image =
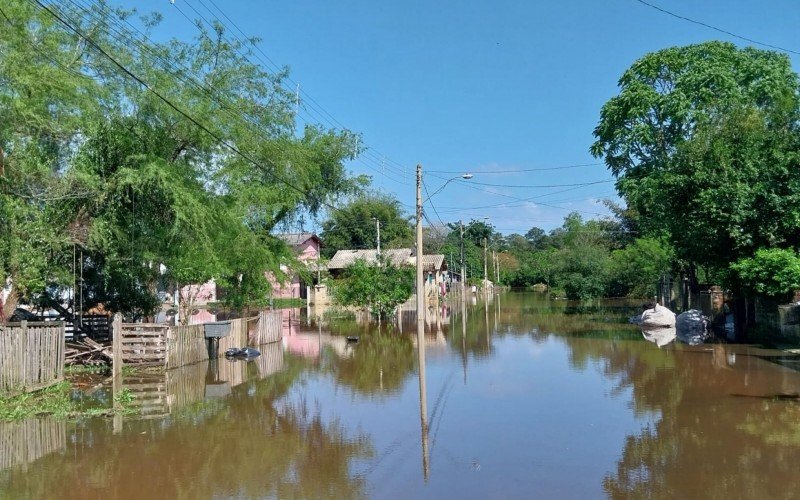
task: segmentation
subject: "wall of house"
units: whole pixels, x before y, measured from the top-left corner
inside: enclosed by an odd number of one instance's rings
[[[320,255],[319,249],[320,250],[318,242],[315,239],[311,238],[296,248],[296,250],[298,253],[298,260],[305,262],[317,260]]]
[[[301,297],[300,292],[300,280],[299,276],[295,275],[287,277],[285,282],[282,284],[270,273],[264,273],[272,286],[272,298],[297,298]],[[282,269],[285,273],[288,269]]]
[[[180,290],[180,298],[181,302],[194,298],[194,305],[203,305],[217,301],[217,287],[214,279],[202,284],[203,285],[192,284],[183,286]]]

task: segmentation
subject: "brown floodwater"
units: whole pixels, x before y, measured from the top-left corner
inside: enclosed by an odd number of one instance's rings
[[[787,498],[800,496],[800,402],[800,375],[796,360],[779,351],[723,343],[688,346],[675,339],[660,347],[627,322],[636,307],[619,301],[577,305],[528,293],[510,293],[461,307],[458,303],[430,310],[426,322],[424,371],[419,369],[415,317],[406,311],[403,323],[380,326],[302,310],[287,311],[284,343],[262,347],[263,355],[254,361],[203,363],[163,373],[127,375],[118,384],[90,388],[80,395],[91,404],[108,405],[119,392],[134,395],[137,415],[66,422],[45,418],[0,424],[0,498],[144,498],[582,498]],[[359,336],[359,343],[348,342],[346,336]]]

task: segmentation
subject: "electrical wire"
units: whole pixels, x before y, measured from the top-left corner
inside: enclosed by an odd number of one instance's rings
[[[238,31],[244,39],[240,38],[232,28],[222,20],[201,0],[197,0],[214,18],[219,23],[227,28],[229,33],[241,43],[246,46],[252,46],[258,52],[253,55],[265,66],[269,66],[258,54],[262,55],[276,71],[282,70],[257,44],[253,43],[253,39],[247,36],[241,28],[212,0],[207,1]],[[307,92],[303,90],[300,84],[287,75],[286,80],[296,86],[299,94],[303,95],[310,104],[309,106],[321,118],[335,128],[347,129],[347,127],[330,113]],[[392,160],[376,151],[372,153],[369,148],[365,148],[364,155],[370,157],[374,161],[384,166],[395,174],[404,177],[412,176],[410,168]],[[211,26],[210,21],[191,5],[188,0],[185,2],[198,16]],[[384,165],[387,162],[397,166]]]
[[[730,36],[750,43],[776,50],[797,55],[800,55],[800,52],[793,50],[755,40],[697,20],[681,15],[675,13],[643,0],[634,0],[639,3],[675,18],[689,22]]]
[[[270,171],[262,164],[254,159],[227,140],[221,137],[176,105],[108,53],[87,34],[83,32],[39,0],[29,0],[51,15],[56,20],[85,41],[106,58],[121,71],[159,99],[176,112],[185,118],[220,144],[232,151],[277,181],[305,196],[306,192],[275,173]],[[321,204],[335,210],[337,208],[323,200]]]
[[[547,171],[571,169],[594,166],[605,165],[605,162],[597,162],[593,163],[577,164],[560,166],[519,169],[495,170],[470,170],[470,173],[486,175],[489,174],[512,174],[528,172]],[[429,173],[439,173],[454,174],[464,172],[461,170],[425,170]]]
[[[534,189],[539,188],[573,187],[581,187],[605,183],[614,182],[614,179],[608,179],[604,180],[595,181],[579,183],[562,184],[540,185],[505,184],[500,184],[477,182],[470,182],[470,184],[491,187],[516,188]]]

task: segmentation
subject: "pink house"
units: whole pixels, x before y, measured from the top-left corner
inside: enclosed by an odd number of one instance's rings
[[[317,235],[313,233],[286,233],[274,235],[293,248],[297,256],[297,260],[305,265],[310,269],[314,268],[320,256],[320,251],[321,241]],[[272,284],[273,297],[278,298],[307,298],[306,285],[297,273],[293,273],[288,267],[282,265],[281,270],[289,276],[286,282],[282,285],[278,283],[274,276],[268,274],[267,276]]]

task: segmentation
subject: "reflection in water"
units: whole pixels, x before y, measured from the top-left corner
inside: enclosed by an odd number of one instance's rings
[[[151,419],[165,417],[181,409],[203,401],[229,396],[234,388],[249,380],[263,379],[280,371],[283,367],[283,350],[280,342],[260,346],[261,355],[249,361],[224,359],[217,359],[184,366],[179,368],[156,373],[138,372],[123,376],[114,385],[114,393],[115,399],[121,390],[127,390],[133,397],[131,404],[135,410],[134,419]],[[121,424],[118,417],[116,425],[118,433]]]
[[[660,348],[674,341],[677,335],[676,327],[651,327],[651,328],[642,328],[642,334],[645,340],[656,344]]]
[[[422,464],[424,481],[428,481],[430,473],[428,440],[429,436],[428,414],[427,407],[427,395],[426,372],[424,333],[424,327],[423,322],[419,321],[417,326],[418,344],[417,342],[418,362],[419,400]]]
[[[374,455],[369,439],[361,433],[353,433],[335,420],[326,422],[320,413],[302,402],[290,403],[283,397],[306,367],[300,359],[288,357],[281,371],[265,378],[258,375],[275,371],[273,367],[248,363],[243,382],[231,386],[231,397],[204,399],[202,392],[193,391],[191,396],[174,396],[185,401],[186,406],[173,408],[169,417],[158,419],[131,419],[119,434],[110,434],[106,420],[97,420],[69,425],[65,454],[52,454],[41,459],[34,473],[15,467],[0,476],[0,491],[3,498],[50,498],[56,491],[61,498],[265,498],[366,498],[365,480],[350,475],[350,464],[353,460],[368,459]],[[220,369],[219,378],[233,377],[231,383],[241,379],[230,370]],[[64,449],[63,432],[55,447]],[[164,379],[165,388],[178,386]],[[205,373],[198,380],[206,381]]]
[[[750,351],[746,347],[718,344],[701,349],[686,347],[652,356],[650,352],[629,346],[612,352],[606,348],[596,354],[606,360],[607,373],[620,375],[620,384],[633,390],[636,407],[641,411],[657,412],[660,417],[654,426],[628,437],[616,473],[607,475],[604,486],[607,494],[615,498],[647,497],[652,498],[723,498],[727,497],[762,498],[782,497],[800,487],[800,480],[794,472],[794,464],[800,457],[800,434],[795,429],[800,410],[793,398],[800,393],[800,375],[751,354],[776,355],[774,351]]]
[[[525,498],[529,497],[612,498],[784,497],[794,495],[800,485],[793,463],[800,459],[799,405],[800,373],[785,367],[799,365],[798,360],[780,352],[730,344],[690,346],[672,341],[666,349],[645,341],[637,327],[626,323],[639,304],[611,301],[577,304],[524,292],[495,296],[493,302],[451,304],[440,335],[424,317],[422,328],[376,330],[352,320],[299,321],[277,373],[253,364],[208,366],[139,383],[154,385],[162,396],[152,398],[154,419],[127,419],[114,435],[111,422],[98,420],[66,425],[66,440],[56,442],[26,472],[18,461],[0,475],[0,496],[40,498],[58,492],[61,497],[156,498],[316,498],[403,497]],[[359,334],[361,342],[341,350],[334,339]],[[428,412],[427,389],[433,394]]]
[[[42,417],[40,418],[32,418],[18,422],[0,422],[0,471],[19,466],[26,470],[28,465],[51,453],[63,452],[66,447],[66,425],[64,421],[60,421],[50,417]]]

